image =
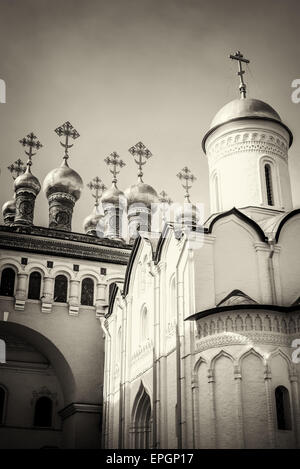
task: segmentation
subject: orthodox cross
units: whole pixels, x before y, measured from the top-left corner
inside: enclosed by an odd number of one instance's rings
[[[246,98],[246,85],[244,81],[243,76],[245,72],[242,67],[242,63],[246,63],[247,64],[251,62],[243,56],[240,51],[237,51],[233,56],[232,54],[228,57],[230,58],[238,61],[238,73],[237,73],[240,78],[240,83],[239,88],[242,100]]]
[[[159,195],[159,199],[161,203],[171,204],[172,202],[171,198],[169,198],[167,193],[163,190],[164,191],[161,191]]]
[[[120,157],[116,152],[114,152],[104,159],[105,162],[108,166],[110,171],[113,176],[112,184],[116,184],[117,182],[117,174],[119,174],[120,170],[118,172],[117,168],[121,168],[120,169],[126,165]]]
[[[165,222],[166,220],[166,214],[168,211],[168,207],[166,207],[172,203],[172,202],[171,198],[169,198],[167,193],[164,190],[160,192],[159,196],[159,200],[161,203],[160,208],[162,215],[162,221]]]
[[[69,140],[69,138],[73,138],[74,140],[80,136],[80,135],[77,131],[71,124],[68,120],[66,122],[57,128],[56,127],[55,131],[59,137],[63,136],[65,137],[65,141],[64,143],[60,142],[60,143],[65,149],[65,154],[63,158],[66,162],[69,157],[68,153],[68,149],[72,147],[74,145],[72,144],[68,144]]]
[[[25,171],[25,166],[22,160],[20,158],[13,163],[7,168],[12,175],[13,179],[15,180],[19,175],[24,173]]]
[[[189,190],[190,190],[192,186],[193,185],[188,183],[193,183],[197,178],[193,175],[189,169],[190,168],[184,167],[177,175],[178,178],[182,181],[183,181],[182,186],[185,190],[185,196],[184,196],[187,202],[190,203],[190,197]]]
[[[101,197],[103,192],[106,188],[105,184],[102,181],[98,176],[95,176],[87,185],[87,187],[91,190],[92,193],[92,195],[95,199],[95,204],[96,208],[99,204],[99,201]],[[95,193],[92,192],[93,191],[95,191]]]
[[[34,134],[32,131],[31,133],[19,141],[22,145],[22,146],[26,147],[30,150],[28,151],[25,150],[25,153],[28,157],[27,166],[30,171],[30,168],[32,164],[32,157],[36,155],[36,153],[37,152],[33,153],[33,149],[38,150],[44,146],[41,143]]]
[[[143,177],[142,166],[146,164],[147,160],[152,156],[152,154],[149,149],[147,149],[145,145],[141,142],[138,142],[137,144],[131,147],[128,151],[131,153],[134,158],[134,160],[138,166],[139,170],[138,175],[140,182],[143,182],[142,177]],[[136,155],[138,158],[137,160],[135,157]]]

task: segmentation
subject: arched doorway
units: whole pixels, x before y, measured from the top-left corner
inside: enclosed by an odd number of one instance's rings
[[[6,362],[1,365],[1,374],[0,385],[5,386],[6,392],[0,424],[0,448],[7,449],[16,449],[39,448],[43,446],[50,446],[63,447],[63,429],[60,411],[72,398],[71,390],[74,389],[74,379],[71,369],[61,353],[55,345],[42,334],[32,329],[18,323],[0,321],[0,338],[6,343]]]
[[[135,403],[133,409],[133,424],[132,428],[133,436],[133,447],[136,449],[148,449],[152,447],[152,418],[151,401],[149,396],[142,383],[136,398]]]

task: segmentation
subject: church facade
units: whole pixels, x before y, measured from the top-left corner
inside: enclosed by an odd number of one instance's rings
[[[124,280],[115,286],[106,320],[103,432],[103,445],[108,448],[300,448],[300,353],[300,302],[299,291],[300,269],[300,209],[293,208],[288,167],[288,151],[293,139],[292,133],[272,107],[261,101],[246,97],[246,87],[241,74],[240,97],[226,105],[217,113],[202,143],[208,162],[212,215],[201,227],[192,216],[166,224],[158,241],[148,231],[141,232],[135,241]]]

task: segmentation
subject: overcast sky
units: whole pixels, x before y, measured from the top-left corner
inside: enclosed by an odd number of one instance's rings
[[[81,134],[70,153],[69,165],[81,174],[85,184],[84,191],[74,210],[73,231],[82,231],[83,218],[92,211],[93,200],[86,185],[96,174],[109,186],[110,177],[103,159],[113,151],[117,151],[127,165],[120,174],[119,187],[123,190],[136,181],[137,170],[128,151],[129,147],[141,139],[154,155],[146,165],[144,180],[154,186],[158,192],[165,189],[174,201],[183,200],[183,193],[175,174],[187,164],[197,178],[192,191],[192,201],[204,203],[209,215],[207,161],[201,149],[201,141],[214,115],[222,105],[239,96],[235,65],[228,58],[228,54],[240,49],[251,61],[246,77],[249,96],[264,100],[273,106],[295,135],[289,159],[294,205],[300,206],[299,176],[300,172],[300,106],[291,102],[291,81],[300,77],[299,56],[300,30],[299,26],[300,0],[253,0],[246,2],[233,0],[0,0],[0,76],[7,84],[7,104],[0,104],[0,141],[1,163],[0,204],[13,197],[12,181],[6,167],[20,157],[24,159],[19,139],[33,130],[44,145],[35,158],[32,171],[42,182],[47,173],[61,163],[63,152],[54,129],[68,119]],[[47,202],[42,191],[36,201],[35,224],[44,226],[48,224]]]

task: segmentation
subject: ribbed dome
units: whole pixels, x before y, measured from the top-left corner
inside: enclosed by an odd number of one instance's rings
[[[29,189],[34,191],[36,195],[40,192],[41,188],[40,182],[39,181],[31,172],[28,166],[27,169],[24,174],[19,175],[15,180],[14,184],[15,192],[20,189]]]
[[[125,195],[127,199],[128,206],[135,204],[141,203],[150,208],[152,203],[157,203],[159,200],[157,193],[153,187],[149,185],[142,182],[136,184],[131,186],[125,191]]]
[[[118,188],[114,182],[111,187],[104,192],[101,198],[101,202],[103,206],[111,204],[117,206],[121,205],[122,207],[124,204],[125,198],[124,193],[120,190]]]
[[[61,166],[50,171],[46,177],[43,183],[43,189],[47,197],[54,193],[61,192],[69,194],[75,197],[77,201],[81,195],[81,191],[83,187],[83,183],[82,179],[78,173],[74,170],[70,168],[65,160],[64,160]]]
[[[104,231],[100,228],[104,228],[104,215],[100,213],[98,207],[95,206],[91,214],[86,217],[83,223],[83,227],[84,231],[86,234],[90,234],[97,231],[97,227],[102,231]]]
[[[16,212],[16,204],[14,199],[9,201],[8,201],[3,204],[2,208],[2,212],[3,216],[10,213],[13,214]]]
[[[261,119],[259,118],[277,120],[275,121],[281,122],[281,119],[279,115],[271,106],[264,102],[256,99],[250,98],[244,99],[236,99],[228,103],[219,110],[211,122],[210,129],[214,128],[218,126],[234,119],[254,118]]]

